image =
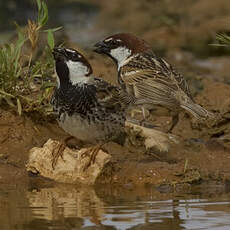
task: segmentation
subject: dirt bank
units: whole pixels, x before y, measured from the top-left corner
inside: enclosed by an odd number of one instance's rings
[[[179,124],[175,129],[174,134],[180,136],[181,144],[172,146],[169,152],[161,153],[156,151],[146,152],[140,147],[138,150],[136,147],[128,145],[124,146],[114,143],[108,143],[105,148],[113,158],[104,169],[102,175],[98,178],[97,183],[109,183],[130,186],[137,185],[156,184],[154,185],[185,183],[191,184],[196,183],[214,181],[225,183],[230,181],[230,171],[229,167],[230,161],[230,149],[226,142],[225,144],[218,138],[229,134],[230,122],[210,130],[205,129],[199,130],[191,129],[192,125],[188,116],[182,113]],[[56,123],[44,122],[34,122],[31,118],[24,116],[19,116],[13,111],[1,109],[0,114],[0,183],[7,184],[28,183],[29,179],[28,175],[25,170],[25,166],[28,156],[28,150],[35,146],[42,146],[47,139],[51,138],[59,140],[65,137],[65,133],[58,127]],[[223,105],[222,101],[227,101],[230,95],[230,86],[222,83],[209,80],[203,80],[204,90],[196,96],[196,100],[208,108],[215,110],[220,110]],[[156,124],[163,124],[170,118],[155,119]]]

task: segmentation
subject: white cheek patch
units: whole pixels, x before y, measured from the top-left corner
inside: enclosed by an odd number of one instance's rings
[[[69,69],[69,77],[72,84],[83,83],[87,83],[90,79],[90,77],[89,76],[85,76],[89,73],[89,68],[87,66],[80,62],[74,62],[70,60],[66,62],[66,63]]]
[[[123,47],[120,47],[113,49],[110,51],[110,55],[117,60],[118,65],[118,69],[123,66],[128,58],[131,54],[131,50],[127,49],[129,48]]]

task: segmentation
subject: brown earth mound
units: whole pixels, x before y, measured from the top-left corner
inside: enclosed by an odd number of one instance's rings
[[[105,148],[112,157],[110,162],[105,166],[102,173],[97,179],[97,183],[109,183],[123,185],[133,185],[156,184],[154,185],[185,183],[195,183],[203,181],[219,181],[223,183],[230,180],[230,171],[229,167],[230,161],[230,149],[224,141],[228,141],[226,136],[229,134],[230,124],[227,122],[209,130],[195,130],[191,128],[191,124],[188,116],[182,115],[179,123],[174,132],[174,133],[180,137],[180,144],[172,146],[168,152],[159,152],[155,150],[145,151],[143,147],[138,147],[127,144],[123,146],[113,143],[105,144]],[[27,161],[29,150],[35,146],[41,147],[49,138],[60,140],[66,135],[55,123],[45,122],[41,123],[35,122],[25,116],[18,116],[14,111],[0,110],[0,175],[0,183],[28,183],[28,176],[25,170],[25,165]],[[224,110],[225,114],[229,114],[228,106],[223,109],[223,101],[228,102],[230,91],[230,87],[222,83],[218,83],[213,81],[204,81],[205,89],[197,96],[196,100],[208,108],[217,110],[217,108]],[[163,121],[155,121],[160,124]],[[215,95],[212,94],[215,89]]]

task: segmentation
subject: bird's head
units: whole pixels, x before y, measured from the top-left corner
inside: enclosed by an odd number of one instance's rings
[[[146,42],[144,40],[137,37],[131,34],[127,33],[120,33],[108,37],[101,41],[100,41],[93,46],[95,46],[95,50],[94,51],[98,53],[107,55],[109,56],[117,63],[118,67],[120,67],[131,57],[135,55],[146,51],[151,50],[151,46]]]
[[[58,86],[67,85],[65,84],[70,83],[74,85],[80,83],[87,83],[89,80],[92,73],[92,68],[88,61],[86,59],[81,53],[74,49],[70,48],[57,47],[53,49],[53,55],[55,60],[57,76],[58,76]]]

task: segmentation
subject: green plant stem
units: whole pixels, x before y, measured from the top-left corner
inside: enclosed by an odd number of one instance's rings
[[[15,98],[15,96],[5,92],[6,91],[0,90],[0,94],[2,94],[9,97],[14,98]]]

